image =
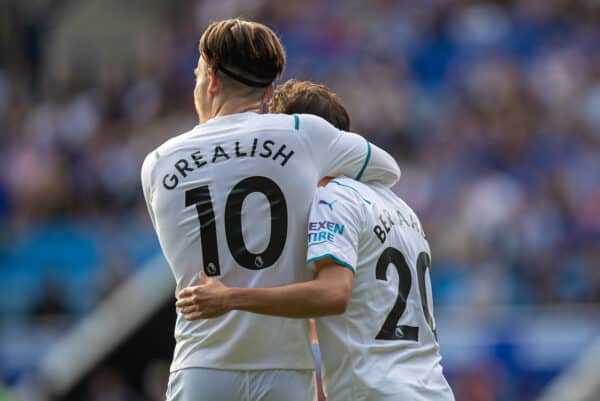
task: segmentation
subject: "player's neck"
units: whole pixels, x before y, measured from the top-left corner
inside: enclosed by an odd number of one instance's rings
[[[236,99],[230,100],[217,105],[214,108],[210,118],[213,118],[221,116],[246,112],[253,112],[260,113],[262,110],[262,102],[258,101],[251,101]]]

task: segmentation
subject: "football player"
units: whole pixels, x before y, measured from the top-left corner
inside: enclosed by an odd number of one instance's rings
[[[391,156],[356,134],[341,131],[319,117],[311,115],[260,114],[272,92],[273,83],[284,71],[285,53],[279,39],[271,29],[259,23],[237,19],[212,22],[199,41],[200,56],[195,71],[194,101],[199,120],[197,127],[165,142],[146,157],[141,170],[142,185],[149,213],[163,252],[173,272],[178,291],[195,283],[199,264],[206,277],[217,277],[230,287],[275,287],[309,280],[311,276],[304,266],[307,248],[305,231],[311,204],[320,176],[345,175],[390,186],[399,179],[399,168]],[[312,400],[314,396],[313,362],[308,320],[284,318],[235,311],[215,319],[187,320],[179,312],[175,329],[176,344],[167,394],[168,401]]]
[[[412,209],[386,186],[379,184],[364,184],[348,177],[328,178],[321,181],[322,185],[314,195],[308,226],[306,263],[314,269],[315,277],[313,281],[270,288],[227,288],[220,281],[201,275],[199,284],[181,291],[178,306],[188,320],[203,319],[221,315],[232,310],[286,317],[304,318],[315,317],[324,368],[325,388],[329,401],[454,401],[453,393],[443,375],[434,319],[429,272],[431,260],[430,248],[418,218]],[[321,116],[345,130],[349,128],[349,117],[339,98],[324,86],[306,82],[290,81],[277,89],[272,100],[271,111],[290,113],[312,113]]]

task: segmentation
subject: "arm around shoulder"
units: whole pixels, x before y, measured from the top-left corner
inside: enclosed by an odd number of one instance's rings
[[[373,144],[369,143],[370,151],[370,157],[365,162],[365,166],[361,174],[355,178],[361,182],[374,183],[380,183],[388,187],[395,185],[399,180],[401,176],[401,170],[395,159],[389,153]]]
[[[353,271],[343,266],[337,264],[331,259],[327,259],[317,262],[318,274],[317,278],[310,281],[269,288],[227,288],[218,279],[201,276],[200,285],[186,288],[178,294],[177,306],[186,319],[194,320],[217,317],[232,310],[238,310],[268,315],[292,318],[310,318],[344,313],[350,300],[354,278]]]
[[[228,301],[231,309],[240,310],[262,314],[293,318],[310,318],[344,313],[349,302],[354,279],[353,272],[329,259],[322,262],[316,279],[306,282],[271,288],[231,288],[228,294]]]
[[[321,176],[348,176],[364,182],[380,183],[389,187],[395,184],[400,178],[400,168],[392,156],[380,148],[370,143],[363,137],[354,133],[339,130],[320,117],[309,115],[295,115],[299,134],[307,140],[314,161],[319,169]]]

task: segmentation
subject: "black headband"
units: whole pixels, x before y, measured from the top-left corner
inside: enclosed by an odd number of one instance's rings
[[[264,88],[269,86],[272,82],[272,80],[268,82],[261,82],[248,79],[237,74],[225,68],[220,64],[216,63],[216,69],[221,70],[225,74],[231,78],[235,80],[248,86],[260,88]]]

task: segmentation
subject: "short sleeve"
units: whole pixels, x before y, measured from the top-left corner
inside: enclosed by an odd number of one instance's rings
[[[334,177],[345,176],[364,182],[377,182],[389,187],[395,184],[400,178],[400,169],[393,157],[383,150],[373,145],[360,135],[339,130],[320,117],[306,114],[294,115],[295,127],[308,143],[314,162],[318,169],[320,177],[330,176]]]
[[[361,201],[352,188],[333,180],[327,186],[318,189],[313,200],[310,213],[307,238],[308,242],[307,264],[323,259],[330,258],[340,265],[347,267],[355,274],[358,255],[360,228],[364,219],[364,210]]]
[[[308,114],[294,115],[297,123],[299,134],[305,137],[317,168],[321,177],[328,176],[338,176],[342,175],[354,178],[358,175],[368,159],[369,145],[367,140],[359,135],[342,131],[339,130],[320,117]]]
[[[152,207],[153,186],[152,179],[152,171],[159,157],[158,152],[154,151],[147,155],[142,165],[141,172],[141,183],[144,196],[148,212],[154,228],[156,229],[154,214]]]

